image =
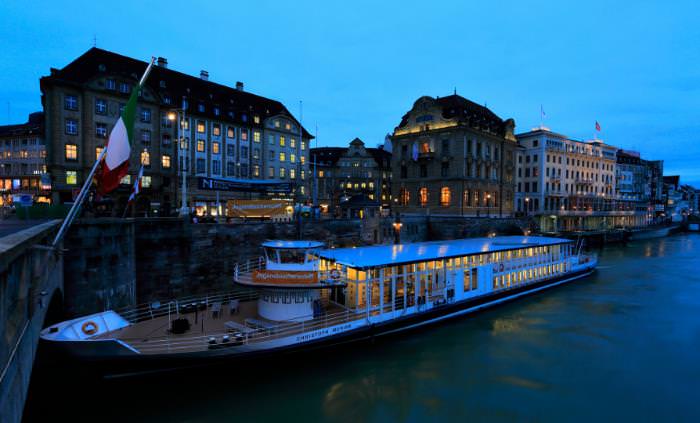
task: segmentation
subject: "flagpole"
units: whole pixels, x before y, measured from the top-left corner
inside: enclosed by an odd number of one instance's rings
[[[61,241],[65,233],[72,223],[80,208],[86,196],[97,168],[107,152],[108,147],[104,147],[97,158],[83,185],[79,194],[71,208],[67,216],[64,220],[52,244],[52,248],[56,248]],[[151,70],[156,58],[152,57],[139,83],[139,89],[143,85]]]

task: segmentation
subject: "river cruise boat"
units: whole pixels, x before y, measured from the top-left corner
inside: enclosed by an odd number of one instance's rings
[[[235,290],[221,294],[153,303],[125,310],[110,310],[49,326],[41,332],[42,341],[67,352],[78,359],[101,363],[107,373],[113,376],[191,366],[231,359],[245,359],[300,351],[388,335],[455,317],[587,276],[595,270],[597,258],[579,253],[571,240],[545,237],[505,236],[496,237],[335,249],[324,249],[322,243],[306,241],[270,241],[262,244],[264,256],[236,266],[234,273]]]

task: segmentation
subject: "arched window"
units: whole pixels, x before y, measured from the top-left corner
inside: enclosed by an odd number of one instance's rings
[[[428,201],[428,189],[424,187],[419,189],[419,198],[420,204],[423,208],[427,205]]]
[[[440,205],[444,207],[446,207],[450,206],[451,202],[451,192],[449,188],[450,187],[442,187],[440,193]]]

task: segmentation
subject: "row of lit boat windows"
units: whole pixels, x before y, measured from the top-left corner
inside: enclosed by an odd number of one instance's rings
[[[561,273],[565,272],[565,263],[558,263],[526,269],[515,272],[511,272],[493,277],[493,289],[495,290],[507,288],[520,285],[535,280],[550,276],[557,273]]]

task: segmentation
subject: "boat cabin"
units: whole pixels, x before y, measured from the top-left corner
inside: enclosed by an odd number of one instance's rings
[[[330,294],[330,301],[353,311],[380,314],[411,308],[417,311],[446,303],[515,288],[561,275],[571,270],[573,253],[572,241],[565,239],[517,236],[491,238],[478,238],[433,242],[324,250],[320,252],[319,272],[337,271],[346,286],[333,289]]]

